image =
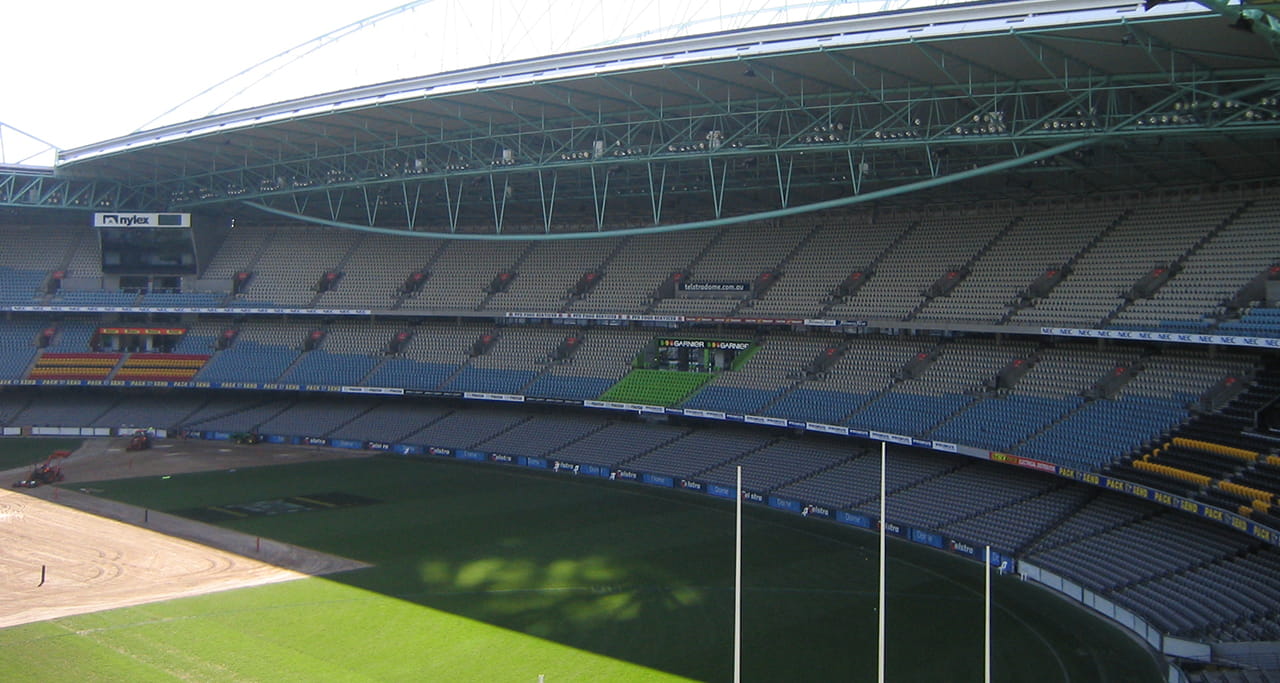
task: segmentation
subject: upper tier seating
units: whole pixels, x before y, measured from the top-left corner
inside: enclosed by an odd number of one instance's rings
[[[925,327],[1004,325],[1208,330],[1265,335],[1280,334],[1263,309],[1238,320],[1222,305],[1265,268],[1280,261],[1280,200],[1259,191],[1196,195],[1189,194],[1020,205],[928,206],[922,209],[863,209],[805,216],[765,225],[749,224],[672,233],[550,242],[482,241],[367,234],[320,227],[235,227],[212,257],[199,283],[229,282],[237,272],[252,273],[240,294],[194,291],[197,281],[185,282],[182,292],[138,294],[119,290],[101,271],[97,242],[88,228],[0,226],[0,265],[0,306],[39,303],[104,306],[248,307],[394,310],[412,314],[493,313],[515,312],[809,318],[906,322]],[[748,283],[766,272],[777,274],[776,284],[763,293],[716,295],[676,292],[655,300],[660,285],[675,272],[702,282]],[[1172,268],[1173,275],[1153,292],[1126,297],[1137,282],[1155,268]],[[1045,272],[1066,268],[1066,278],[1041,297],[1027,296],[1028,287]],[[856,291],[836,298],[837,290],[852,272],[866,273],[865,283]],[[61,270],[70,284],[52,295],[42,290],[51,273]],[[572,286],[587,272],[600,274],[596,287],[575,296]],[[960,275],[949,293],[928,291],[949,271]],[[417,271],[429,274],[419,291],[401,292],[407,278]],[[322,292],[316,285],[326,272],[341,273],[332,288]],[[500,272],[513,275],[505,291],[488,291]]]

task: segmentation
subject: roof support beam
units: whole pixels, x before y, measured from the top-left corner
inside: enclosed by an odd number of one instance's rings
[[[906,193],[921,191],[973,178],[996,173],[1060,155],[1090,144],[1091,140],[1079,139],[978,168],[971,168],[894,187],[854,196],[816,202],[800,206],[663,226],[609,230],[599,230],[589,233],[551,233],[547,234],[525,233],[486,234],[456,233],[450,236],[456,239],[504,240],[539,240],[580,239],[590,237],[610,237],[660,233],[714,227],[775,219],[795,215],[844,207]],[[316,219],[287,212],[259,202],[244,202],[249,206],[273,214],[297,220],[373,233],[433,237],[430,233],[408,233],[402,230]]]

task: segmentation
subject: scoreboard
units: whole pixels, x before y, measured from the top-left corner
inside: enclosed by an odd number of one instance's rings
[[[740,356],[745,360],[745,354],[755,346],[753,342],[742,340],[691,339],[662,338],[657,340],[654,365],[659,369],[700,372],[715,372],[734,368]]]
[[[99,232],[103,273],[110,275],[189,275],[198,273],[195,245],[192,230],[191,213],[94,213],[94,226]]]

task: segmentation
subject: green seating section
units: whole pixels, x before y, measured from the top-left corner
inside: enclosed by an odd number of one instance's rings
[[[599,400],[641,404],[669,406],[677,404],[714,377],[714,374],[658,370],[637,369],[630,372],[603,394]]]

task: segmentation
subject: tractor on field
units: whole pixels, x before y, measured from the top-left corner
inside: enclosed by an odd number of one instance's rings
[[[126,451],[135,451],[146,450],[152,447],[151,431],[147,430],[137,430],[133,434],[129,443],[126,447]]]
[[[240,432],[232,434],[231,439],[234,443],[242,445],[252,445],[260,443],[263,438],[255,431],[251,431],[247,432]]]
[[[64,459],[72,453],[68,450],[59,450],[53,452],[49,457],[35,466],[29,479],[16,482],[13,487],[22,488],[35,488],[42,485],[57,483],[63,480],[65,476],[60,465],[54,464],[54,461]]]

